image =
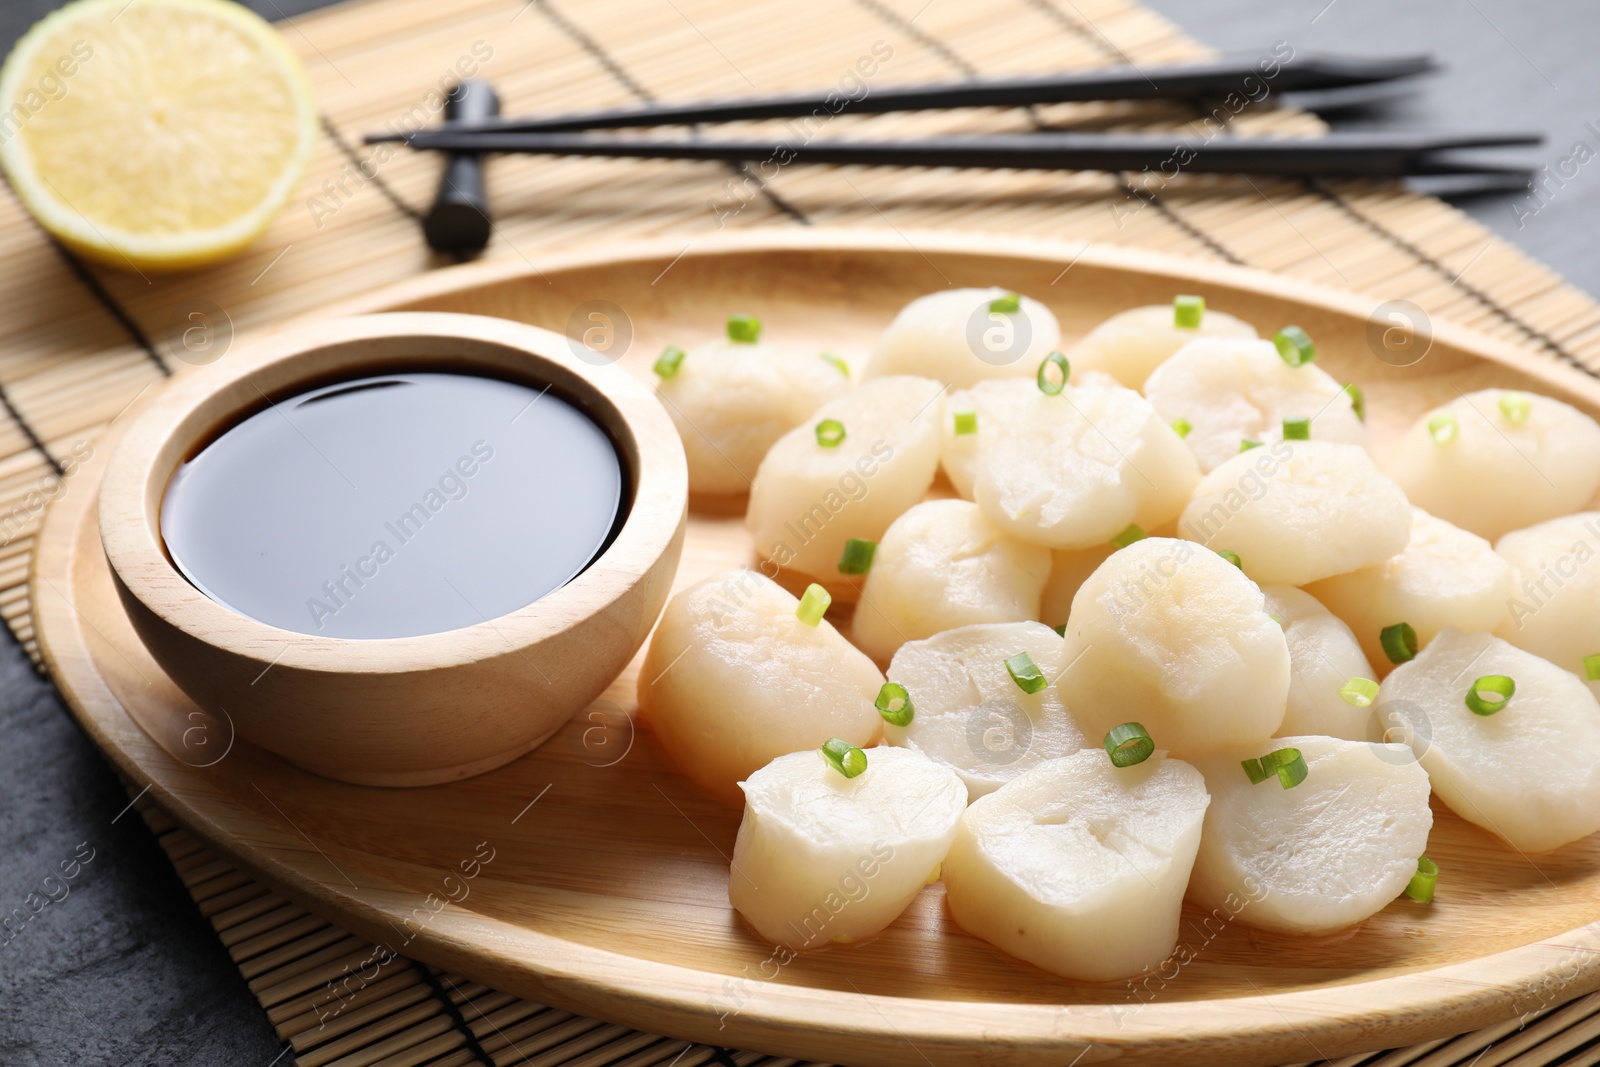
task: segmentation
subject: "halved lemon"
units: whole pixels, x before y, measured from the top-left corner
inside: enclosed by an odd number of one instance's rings
[[[76,0],[40,21],[19,41],[0,70],[0,164],[23,203],[40,224],[71,247],[110,265],[138,269],[180,269],[207,264],[238,251],[261,234],[294,190],[309,160],[318,132],[317,110],[303,68],[271,25],[228,0]]]

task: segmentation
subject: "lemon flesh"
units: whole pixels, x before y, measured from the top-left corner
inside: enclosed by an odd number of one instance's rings
[[[293,191],[306,166],[318,132],[316,108],[303,69],[272,27],[253,13],[223,0],[77,0],[42,20],[20,40],[0,71],[0,163],[17,194],[39,223],[71,247],[116,267],[179,269],[216,261],[246,246],[264,230]]]

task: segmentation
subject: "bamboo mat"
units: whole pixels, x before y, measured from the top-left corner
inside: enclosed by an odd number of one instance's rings
[[[408,120],[430,122],[428,92],[459,69],[494,81],[509,112],[573,110],[650,101],[842,85],[861,60],[877,60],[867,87],[984,74],[1182,61],[1212,54],[1156,15],[1122,0],[569,0],[359,0],[279,24],[306,64],[325,114],[325,133],[302,189],[266,236],[239,260],[176,279],[88,266],[45,238],[10,196],[0,197],[0,254],[8,268],[0,313],[0,616],[37,662],[25,582],[32,531],[47,500],[71,487],[70,462],[92,448],[96,433],[154,384],[222,351],[237,336],[447,263],[424,247],[416,222],[437,181],[438,161],[396,153],[363,178],[360,133]],[[1151,186],[1142,176],[790,167],[765,182],[737,167],[704,162],[496,159],[489,178],[497,219],[489,256],[525,259],[559,246],[677,233],[686,245],[723,227],[827,225],[1004,232],[1124,244],[1261,268],[1421,306],[1433,318],[1450,318],[1523,346],[1533,355],[1600,369],[1600,305],[1444,203],[1390,185],[1185,176]],[[341,998],[336,984],[372,947],[257,885],[141,801],[143,813],[286,1044],[285,1055],[304,1067],[500,1064],[583,1065],[774,1065],[794,1062],[662,1038],[553,1010],[403,959],[353,997]],[[1052,127],[1300,135],[1323,129],[1316,117],[1275,106],[1272,98],[1234,113],[1167,104],[1103,103],[942,114],[832,117],[821,136],[861,136]],[[1343,1067],[1486,1067],[1600,1063],[1600,993],[1522,1021],[1428,1045],[1341,1060]]]

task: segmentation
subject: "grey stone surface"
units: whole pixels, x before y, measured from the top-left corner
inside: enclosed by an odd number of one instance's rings
[[[116,780],[9,637],[0,636],[0,915],[55,895],[34,918],[0,932],[0,1061],[6,1067],[57,1067],[69,1064],[219,1064],[268,1067],[281,1051],[257,1005],[141,821],[132,811],[117,819],[127,800]],[[1388,107],[1340,123],[1449,128],[1542,129],[1552,143],[1521,156],[1537,165],[1557,163],[1579,139],[1600,151],[1600,136],[1584,126],[1591,120],[1600,128],[1600,64],[1591,56],[1600,10],[1591,0],[1548,0],[1536,5],[1506,0],[1145,0],[1199,38],[1227,51],[1250,53],[1287,39],[1299,50],[1363,54],[1434,52],[1449,68]],[[1549,198],[1549,205],[1519,225],[1514,209],[1523,196],[1508,194],[1459,200],[1462,207],[1584,288],[1600,289],[1600,163],[1587,165]],[[0,48],[57,3],[53,0],[0,0]],[[320,6],[320,0],[256,0],[250,5],[275,19]],[[61,882],[59,866],[85,844],[94,855],[69,882]]]
[[[7,1067],[65,1067],[76,1064],[227,1064],[236,1067],[268,1067],[283,1048],[208,923],[196,909],[176,874],[107,765],[65,712],[48,682],[38,676],[9,635],[0,638],[0,841],[0,939],[0,1063]]]
[[[1600,26],[1600,5],[1586,0],[1384,0],[1142,0],[1197,38],[1227,53],[1257,54],[1281,39],[1301,53],[1322,52],[1350,55],[1433,54],[1445,67],[1381,109],[1353,116],[1329,116],[1335,127],[1544,132],[1547,144],[1487,158],[1550,168],[1560,179],[1560,166],[1581,140],[1594,160],[1567,168],[1576,177],[1547,185],[1546,207],[1523,191],[1451,200],[1497,232],[1590,293],[1600,290],[1600,244],[1593,236],[1600,223],[1600,64],[1593,52],[1594,33]]]

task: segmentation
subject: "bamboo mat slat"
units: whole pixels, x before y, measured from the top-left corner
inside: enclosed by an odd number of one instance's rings
[[[0,616],[37,662],[25,582],[33,531],[45,502],[72,489],[70,467],[134,399],[195,359],[177,340],[199,311],[219,342],[449,263],[424,247],[415,220],[431,199],[439,162],[420,154],[375,157],[359,135],[392,123],[431,122],[426,95],[463,58],[496,84],[508,112],[552,111],[834,85],[866,54],[882,61],[868,87],[955,77],[1195,60],[1214,54],[1132,0],[810,0],[455,0],[356,0],[279,24],[306,65],[324,112],[325,131],[300,192],[258,244],[233,261],[184,277],[150,276],[83,263],[48,239],[9,196],[0,197],[0,255],[9,267],[0,313]],[[1267,269],[1424,308],[1524,346],[1530,353],[1600,371],[1600,305],[1445,203],[1388,183],[1325,183],[1192,175],[1150,185],[1145,176],[790,166],[764,184],[734,165],[667,161],[503,158],[490,165],[497,220],[488,257],[516,260],[568,245],[672,233],[691,242],[724,227],[817,225],[991,231],[1122,244]],[[673,1040],[561,1012],[401,958],[386,961],[352,992],[338,984],[372,958],[373,946],[254,883],[141,799],[137,805],[285,1044],[285,1058],[305,1067],[459,1067],[521,1063],[574,1067],[781,1067],[794,1061]],[[1184,132],[1197,136],[1313,136],[1325,127],[1314,115],[1266,105],[1235,114],[1170,103],[1100,102],[1021,109],[830,118],[818,134],[835,138],[1048,128]],[[1600,994],[1453,1039],[1326,1062],[1317,1067],[1543,1067],[1600,1063]],[[785,123],[741,123],[750,136],[778,135]],[[360,179],[356,165],[378,158],[376,179]]]

